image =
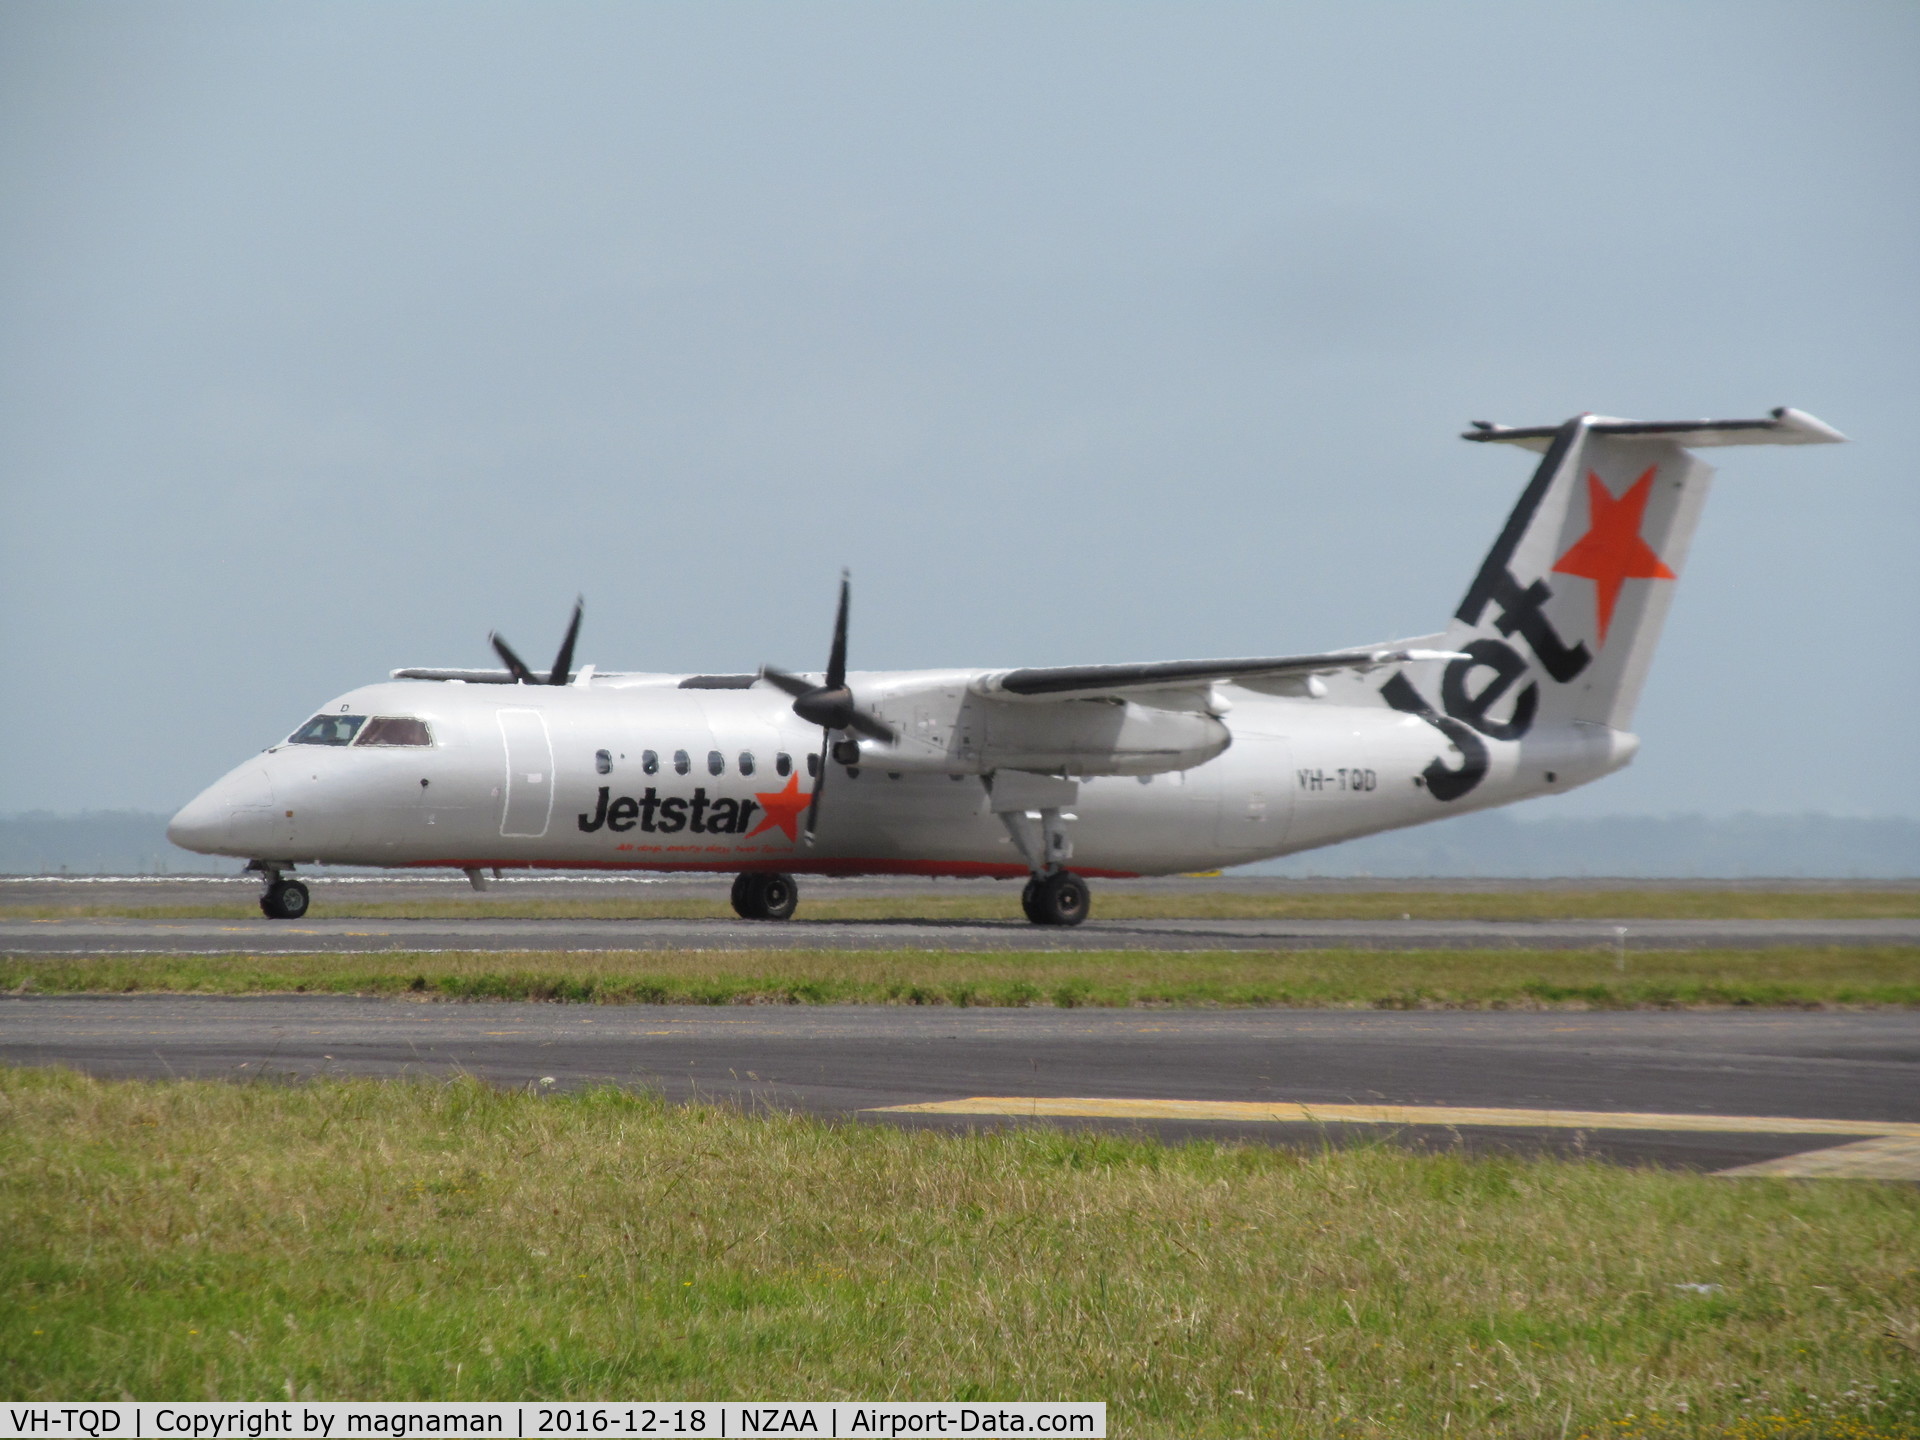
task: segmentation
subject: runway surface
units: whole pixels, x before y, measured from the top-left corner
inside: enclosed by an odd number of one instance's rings
[[[304,921],[73,919],[0,921],[0,954],[211,953],[305,953],[552,950],[565,951],[879,949],[991,951],[1516,948],[1583,949],[1623,943],[1637,949],[1737,948],[1920,944],[1920,919],[1794,920],[1621,920],[1629,933],[1622,939],[1611,921],[1347,920],[1092,920],[1072,929],[1041,928],[1018,921],[911,920],[795,921],[779,924],[719,920],[505,919],[309,920]]]
[[[1411,1145],[1557,1152],[1713,1170],[1749,1166],[1920,1179],[1920,1016],[1904,1013],[1169,1012],[968,1010],[877,1007],[726,1008],[452,1004],[329,997],[134,997],[0,997],[0,1062],[71,1065],[102,1076],[476,1075],[497,1084],[543,1089],[607,1082],[814,1114],[951,1129],[1041,1122],[1302,1145],[1380,1137]]]
[[[0,923],[0,952],[7,954],[338,954],[360,950],[1051,950],[1424,950],[1428,948],[1539,948],[1574,950],[1615,945],[1615,924],[1585,920],[1091,920],[1072,929],[1044,929],[1012,920],[805,920],[776,925],[710,920],[305,920],[297,923],[259,920],[15,920]],[[1920,945],[1920,920],[1641,920],[1628,925],[1627,946],[1652,950],[1775,947],[1779,945]]]
[[[24,906],[193,907],[253,905],[260,882],[233,878],[28,878],[0,882],[0,954],[184,953],[330,953],[396,951],[618,951],[659,949],[1200,950],[1487,948],[1589,948],[1623,943],[1631,949],[1920,944],[1920,918],[1796,920],[1658,920],[1633,917],[1629,900],[1618,918],[1572,920],[1232,919],[1100,919],[1101,896],[1215,893],[1296,894],[1409,891],[1512,892],[1533,889],[1913,889],[1912,883],[1702,882],[1296,881],[1254,877],[1095,882],[1094,918],[1072,930],[1035,927],[1020,920],[866,919],[856,921],[807,919],[805,901],[898,897],[907,911],[919,897],[993,896],[1014,910],[1014,891],[991,881],[854,880],[804,879],[801,915],[784,925],[723,919],[475,918],[399,919],[342,918],[327,911],[366,904],[476,899],[464,880],[441,877],[322,877],[312,880],[313,911],[299,922],[241,918],[21,918]],[[492,901],[700,899],[724,904],[729,877],[647,878],[512,878],[485,894]]]

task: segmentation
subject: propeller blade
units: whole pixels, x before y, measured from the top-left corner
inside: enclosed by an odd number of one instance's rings
[[[827,772],[828,753],[831,742],[831,732],[823,731],[822,745],[819,755],[813,789],[803,825],[804,842],[813,845],[822,793]]]
[[[571,679],[573,658],[576,642],[582,622],[584,603],[583,598],[577,598],[568,628],[552,669],[546,683],[556,686],[566,686]]]
[[[895,729],[882,720],[866,712],[849,707],[846,713],[845,727],[869,738],[891,744],[897,740]]]
[[[541,683],[537,677],[496,631],[489,634],[489,641],[517,683],[534,684]]]
[[[761,677],[792,696],[797,698],[811,693],[816,687],[808,680],[772,666],[762,666]]]
[[[839,690],[844,687],[846,665],[848,618],[850,595],[850,572],[843,570],[838,607],[829,660],[823,686],[826,690]]]
[[[853,705],[851,694],[846,689],[830,690],[824,687],[811,689],[796,699],[793,706],[794,712],[804,720],[828,730],[839,730],[847,728]]]
[[[897,743],[897,732],[886,721],[858,709],[846,681],[846,666],[850,601],[850,573],[843,570],[830,654],[823,684],[816,685],[801,677],[771,666],[762,666],[760,676],[794,698],[793,710],[800,718],[823,729],[825,733],[821,762],[824,766],[834,732],[848,731],[889,744]]]

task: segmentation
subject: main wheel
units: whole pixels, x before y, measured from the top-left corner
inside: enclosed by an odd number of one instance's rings
[[[793,877],[782,872],[759,875],[762,918],[775,921],[786,921],[794,915],[798,902],[798,887]]]
[[[259,901],[263,914],[272,919],[301,919],[307,912],[311,901],[307,887],[297,880],[274,880],[264,891]]]
[[[1037,877],[1030,877],[1024,885],[1020,901],[1023,912],[1030,922],[1036,924],[1047,923],[1036,908],[1036,901],[1041,879]]]
[[[797,906],[798,888],[793,876],[780,873],[744,872],[734,882],[730,898],[734,909],[743,919],[783,921],[791,918]]]
[[[1077,925],[1086,919],[1090,911],[1090,892],[1085,882],[1078,876],[1066,871],[1059,871],[1032,882],[1033,898],[1028,911],[1029,916],[1036,924],[1066,926]]]

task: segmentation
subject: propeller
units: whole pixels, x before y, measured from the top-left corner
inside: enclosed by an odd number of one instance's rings
[[[489,640],[516,683],[564,686],[570,683],[575,646],[582,621],[584,605],[583,598],[577,598],[565,636],[550,673],[544,679],[532,671],[502,636],[495,632],[490,633]]]
[[[763,666],[760,676],[795,698],[792,709],[801,719],[822,727],[822,741],[812,795],[804,824],[807,841],[812,842],[835,732],[850,732],[890,744],[898,738],[892,726],[858,707],[846,682],[847,633],[850,598],[850,575],[843,570],[836,618],[828,664],[822,684],[817,685],[802,677],[771,666]]]

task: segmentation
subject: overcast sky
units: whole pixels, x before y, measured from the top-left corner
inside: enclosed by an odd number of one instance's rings
[[[1049,5],[14,4],[0,18],[0,809],[171,808],[338,693],[402,665],[487,665],[496,626],[536,663],[551,655],[576,591],[589,605],[580,659],[608,668],[733,670],[823,665],[838,568],[853,567],[855,667],[1089,662],[1314,650],[1439,629],[1524,481],[1532,456],[1457,441],[1468,418],[1542,424],[1585,410],[1660,419],[1806,408],[1855,438],[1832,450],[1727,450],[1640,714],[1641,759],[1549,813],[1798,810],[1918,816],[1920,542],[1920,8],[1910,4]]]

